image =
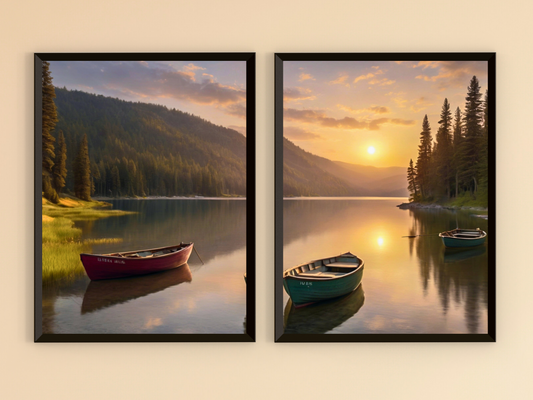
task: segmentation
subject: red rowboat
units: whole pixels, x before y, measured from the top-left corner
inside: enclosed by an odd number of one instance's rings
[[[180,243],[179,245],[145,250],[106,254],[79,254],[86,272],[91,280],[95,280],[121,278],[147,274],[166,270],[178,267],[186,263],[189,258],[193,248],[194,243]]]

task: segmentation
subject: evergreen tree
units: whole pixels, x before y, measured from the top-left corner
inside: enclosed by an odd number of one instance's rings
[[[458,195],[459,189],[459,171],[458,167],[461,163],[459,150],[463,137],[462,130],[463,132],[461,111],[458,106],[455,113],[455,120],[453,134],[453,149],[452,164],[454,179],[455,193],[455,197],[459,196]]]
[[[460,179],[470,188],[474,194],[477,192],[478,180],[479,146],[481,145],[482,129],[482,120],[483,110],[479,82],[475,75],[470,82],[466,99],[464,118],[465,135],[459,150],[460,155],[459,160],[460,164],[458,166]]]
[[[120,174],[117,165],[115,165],[111,170],[111,178],[112,184],[111,186],[112,194],[116,197],[120,196]]]
[[[52,185],[52,181],[51,176],[54,163],[54,144],[55,140],[52,133],[58,120],[56,106],[53,99],[56,97],[48,62],[43,61],[42,74],[42,164],[43,190],[47,199],[54,201],[53,199],[58,199],[58,195],[52,195],[55,190]]]
[[[418,201],[419,199],[417,184],[417,180],[416,171],[413,165],[413,162],[411,158],[410,161],[407,171],[408,189],[410,193],[410,200],[413,201]]]
[[[452,172],[451,168],[451,164],[453,153],[451,131],[452,120],[449,102],[445,98],[442,109],[439,122],[439,128],[436,137],[435,154],[436,186],[435,192],[440,196],[444,193],[449,199],[450,193],[450,180]]]
[[[421,198],[425,200],[429,197],[430,167],[430,161],[432,149],[432,143],[431,130],[427,115],[424,116],[422,127],[422,131],[420,134],[420,143],[416,167],[417,175],[417,186],[419,186]]]
[[[65,138],[62,131],[59,131],[59,134],[57,142],[57,146],[53,168],[52,167],[53,175],[53,186],[56,192],[59,194],[65,185],[66,181],[67,173],[66,163],[67,157],[67,149],[66,145]]]
[[[87,136],[84,135],[81,142],[78,153],[74,162],[74,190],[75,196],[83,200],[90,201],[91,185],[91,177],[90,162],[88,148]]]

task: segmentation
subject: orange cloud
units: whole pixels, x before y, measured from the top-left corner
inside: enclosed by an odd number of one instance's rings
[[[313,92],[309,89],[302,88],[298,87],[294,87],[292,88],[285,88],[283,92],[284,101],[293,101],[308,100],[312,100],[316,99],[316,96],[310,94]]]
[[[302,82],[306,80],[317,80],[310,74],[304,73],[302,72],[299,76],[299,81]]]
[[[380,114],[385,114],[390,113],[390,109],[388,107],[384,106],[372,106],[367,108],[359,109],[355,109],[348,106],[346,106],[339,104],[338,103],[337,108],[338,106],[341,110],[349,112],[353,114],[369,113]]]
[[[487,76],[487,63],[483,61],[420,61],[412,67],[415,68],[422,68],[423,71],[428,69],[437,70],[437,74],[433,75],[427,74],[421,74],[415,77],[428,82],[436,82],[438,90],[444,90],[452,86],[465,86],[474,75],[479,76]]]
[[[382,124],[409,125],[414,125],[417,121],[410,120],[382,118],[368,121],[366,120],[359,120],[350,117],[346,117],[339,119],[328,117],[324,111],[306,109],[300,110],[289,108],[284,108],[284,120],[291,121],[295,121],[312,124],[317,124],[324,127],[342,129],[379,130]]]
[[[329,84],[340,84],[345,86],[347,87],[351,86],[347,83],[344,82],[350,77],[347,75],[343,75],[334,80],[329,82]]]

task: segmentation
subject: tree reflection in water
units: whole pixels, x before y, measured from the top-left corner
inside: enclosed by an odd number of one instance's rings
[[[409,250],[411,255],[414,248],[419,264],[421,283],[426,294],[429,284],[433,280],[439,296],[443,313],[446,314],[450,308],[452,302],[459,306],[463,305],[468,333],[478,333],[481,308],[488,309],[488,260],[485,246],[490,246],[490,233],[485,245],[477,248],[460,250],[453,250],[445,249],[438,235],[439,232],[453,229],[457,226],[468,228],[480,228],[487,231],[487,221],[472,216],[465,212],[454,213],[448,210],[417,209],[408,211],[413,222],[408,235],[430,235],[409,239]]]

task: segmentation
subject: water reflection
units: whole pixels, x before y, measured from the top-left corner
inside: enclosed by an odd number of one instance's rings
[[[465,212],[458,212],[447,210],[429,210],[421,209],[408,211],[412,218],[412,224],[410,232],[429,235],[415,239],[415,249],[419,262],[422,281],[425,291],[432,279],[437,287],[443,312],[447,314],[452,302],[463,307],[469,333],[479,333],[480,308],[487,308],[487,300],[488,276],[486,246],[476,248],[451,250],[444,247],[440,238],[431,236],[434,232],[440,232],[453,229],[458,226],[463,227],[481,228],[486,231],[488,224],[486,220],[474,217]]]
[[[323,334],[339,326],[352,317],[360,310],[363,305],[365,300],[363,288],[361,284],[356,290],[340,298],[325,301],[301,308],[295,308],[290,300],[287,303],[284,313],[284,321],[285,333],[292,334]]]
[[[351,251],[365,260],[365,271],[363,279],[365,294],[365,306],[343,323],[326,332],[330,333],[487,333],[488,281],[488,253],[486,249],[490,244],[490,234],[487,221],[464,212],[457,213],[447,210],[400,210],[396,207],[403,199],[384,199],[367,200],[352,199],[324,200],[284,200],[284,269],[309,261]],[[457,227],[478,228],[488,232],[486,245],[460,254],[452,254],[445,249],[437,233]],[[403,235],[426,235],[414,239],[401,238]],[[284,302],[290,301],[284,292]]]
[[[192,281],[192,275],[189,266],[186,264],[168,271],[161,272],[139,277],[135,277],[120,279],[93,281],[90,282],[85,292],[81,309],[81,314],[89,313],[101,309],[161,291],[173,286]]]
[[[115,208],[138,212],[128,215],[91,221],[76,222],[76,226],[82,228],[82,239],[121,238],[122,243],[100,243],[92,245],[92,253],[103,253],[135,249],[143,249],[169,245],[185,241],[193,241],[205,264],[201,263],[193,253],[187,265],[161,273],[126,279],[92,282],[84,275],[63,284],[43,288],[43,333],[242,333],[246,309],[246,286],[242,276],[246,271],[246,200],[118,200],[112,202]]]

